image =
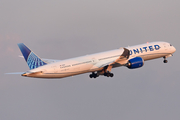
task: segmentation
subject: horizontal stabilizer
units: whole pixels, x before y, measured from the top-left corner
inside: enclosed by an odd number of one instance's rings
[[[23,74],[25,72],[15,72],[13,73],[4,73],[7,74]]]

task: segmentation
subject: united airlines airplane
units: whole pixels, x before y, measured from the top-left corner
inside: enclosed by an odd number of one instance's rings
[[[63,60],[58,60],[42,59],[39,57],[32,51],[26,46],[23,43],[19,43],[18,45],[23,55],[25,60],[29,66],[30,70],[22,74],[22,76],[30,77],[43,78],[62,78],[76,75],[90,72],[92,73],[88,76],[91,78],[95,78],[100,76],[101,75],[108,77],[113,77],[114,75],[115,74],[111,73],[111,69],[117,67],[124,66],[130,69],[134,69],[142,67],[144,65],[144,61],[159,58],[164,58],[164,63],[168,62],[166,58],[170,57],[177,50],[170,43],[164,42],[153,42],[151,43],[143,44],[129,47],[121,48],[109,51],[93,54],[74,58]]]

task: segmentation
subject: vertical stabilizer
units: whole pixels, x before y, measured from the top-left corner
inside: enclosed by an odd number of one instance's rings
[[[24,57],[24,58],[26,61],[30,69],[30,70],[36,68],[40,67],[41,66],[48,64],[40,59],[42,58],[40,58],[26,46],[22,43],[19,43],[18,45]]]

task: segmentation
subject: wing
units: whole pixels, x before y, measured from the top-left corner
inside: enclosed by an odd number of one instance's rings
[[[128,49],[124,48],[123,47],[124,51],[123,54],[117,59],[112,63],[111,64],[111,65],[119,63],[117,64],[119,64],[123,65],[127,63],[130,55],[130,51]]]
[[[124,50],[122,54],[123,55],[119,55],[121,56],[115,60],[111,61],[105,61],[95,64],[96,67],[100,68],[105,68],[105,66],[107,71],[112,71],[110,70],[114,67],[125,66],[123,65],[127,64],[130,54],[130,51],[128,49],[124,48],[123,47]],[[91,68],[94,69],[95,67]]]

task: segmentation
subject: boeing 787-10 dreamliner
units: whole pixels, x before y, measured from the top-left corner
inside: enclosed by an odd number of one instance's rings
[[[22,43],[19,43],[18,45],[23,55],[25,60],[29,66],[30,70],[22,74],[22,76],[30,77],[43,78],[62,78],[90,72],[92,73],[88,76],[91,78],[95,78],[100,76],[101,75],[108,77],[113,77],[114,75],[111,71],[112,68],[124,66],[130,69],[134,69],[142,67],[144,65],[144,61],[159,58],[164,58],[164,63],[168,62],[166,58],[170,57],[177,50],[170,43],[164,42],[150,42],[152,43],[143,44],[129,47],[121,48],[109,51],[78,57],[64,60],[58,60],[42,59],[39,57],[26,46]]]

